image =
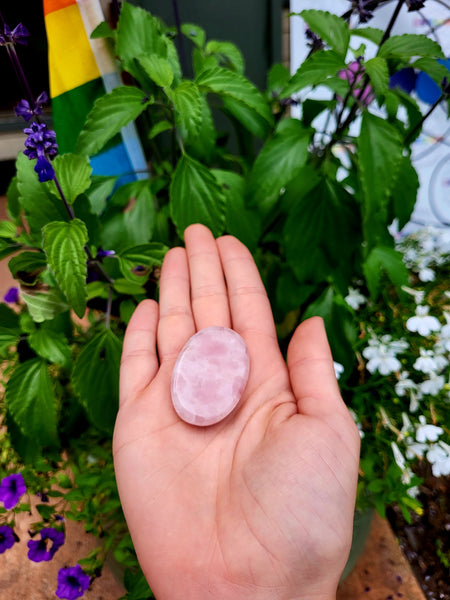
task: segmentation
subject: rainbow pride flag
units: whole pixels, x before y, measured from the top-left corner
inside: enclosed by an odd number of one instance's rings
[[[60,153],[72,151],[85,120],[95,100],[103,94],[122,84],[118,71],[104,39],[90,39],[90,34],[100,22],[105,21],[100,0],[43,0],[43,5],[48,45],[48,61],[53,120]],[[149,177],[145,158],[135,125],[132,123],[122,129],[121,134],[103,151],[90,159],[94,174],[119,176],[121,183]]]

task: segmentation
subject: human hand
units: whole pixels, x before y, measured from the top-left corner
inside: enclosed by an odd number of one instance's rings
[[[167,254],[161,271],[159,304],[146,299],[137,308],[127,328],[123,350],[120,385],[120,405],[114,436],[114,457],[117,481],[124,512],[142,569],[157,600],[279,600],[332,600],[351,545],[359,454],[359,433],[339,393],[322,319],[312,318],[302,323],[295,332],[288,349],[287,366],[280,352],[269,302],[251,253],[236,239],[228,235],[215,241],[207,228],[195,224],[185,231],[185,248],[173,248]],[[231,327],[245,339],[250,357],[249,381],[237,409],[220,423],[207,427],[190,426],[178,417],[171,404],[170,387],[171,373],[180,349],[197,330],[214,325]]]

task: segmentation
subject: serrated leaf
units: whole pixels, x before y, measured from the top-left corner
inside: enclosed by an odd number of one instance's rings
[[[220,66],[230,69],[230,68],[238,73],[243,74],[245,66],[243,55],[237,46],[230,42],[224,41],[210,40],[207,44],[205,50],[207,54],[211,54],[217,57]]]
[[[385,59],[379,57],[375,57],[364,63],[364,69],[369,76],[371,85],[377,94],[382,95],[389,89],[389,72],[387,63]]]
[[[143,55],[137,58],[139,62],[151,80],[155,82],[159,86],[164,88],[166,87],[170,87],[174,78],[174,74],[168,60],[157,55],[154,54],[150,55]]]
[[[332,50],[323,50],[314,53],[304,61],[283,90],[280,95],[282,99],[288,97],[302,89],[308,86],[313,86],[324,83],[327,78],[336,76],[338,72],[346,67],[344,60]]]
[[[155,54],[163,57],[167,57],[167,46],[160,30],[160,21],[149,13],[148,11],[125,2],[121,8],[117,29],[117,36],[116,51],[120,59],[128,66],[132,63],[133,59],[141,56],[145,54],[150,55]]]
[[[365,27],[350,29],[351,36],[359,37],[370,40],[378,46],[383,38],[384,32],[383,30],[377,28]]]
[[[40,183],[36,174],[34,171],[32,162],[21,152],[16,160],[17,180],[20,204],[24,211],[31,231],[40,242],[41,238],[41,230],[44,225],[49,222],[58,220],[62,221],[70,219],[63,205],[62,201],[50,193],[48,184],[44,184]]]
[[[58,314],[69,310],[69,306],[57,288],[51,288],[46,292],[27,290],[21,289],[21,297],[25,302],[31,316],[36,323],[40,323],[47,320],[51,320]]]
[[[177,119],[182,128],[186,130],[189,136],[196,136],[200,127],[202,110],[200,93],[198,87],[195,83],[186,80],[180,83],[175,89],[171,91],[169,96],[173,103],[176,113]]]
[[[379,294],[381,275],[384,270],[391,281],[397,288],[399,292],[402,286],[408,285],[409,279],[409,273],[403,261],[403,255],[393,248],[384,246],[378,246],[373,248],[363,265],[363,269],[371,297],[375,300]]]
[[[184,35],[193,42],[194,45],[200,49],[204,47],[206,39],[206,34],[204,30],[197,25],[189,23],[183,23],[181,26],[181,30]]]
[[[24,251],[9,260],[8,265],[10,272],[15,279],[19,279],[30,285],[34,284],[39,274],[45,269],[47,265],[45,256],[43,252],[38,252]]]
[[[419,180],[418,175],[411,162],[410,156],[404,156],[400,162],[398,175],[391,194],[393,203],[394,217],[398,218],[398,226],[400,230],[409,222],[416,203],[419,186]]]
[[[252,108],[270,124],[273,122],[273,116],[271,112],[269,104],[259,90],[247,79],[238,73],[219,67],[202,71],[196,79],[196,84],[207,91],[223,96],[228,96],[245,104]]]
[[[403,140],[398,130],[383,119],[365,111],[362,118],[360,134],[358,140],[358,172],[362,193],[363,234],[366,245],[366,253],[387,237],[388,215],[387,206],[389,195],[393,189],[403,155]]]
[[[48,265],[54,273],[58,283],[76,314],[81,318],[86,308],[86,278],[87,274],[86,257],[84,247],[88,240],[86,225],[80,219],[73,219],[70,223],[56,222],[48,223],[43,229],[43,247],[47,257]]]
[[[0,222],[0,237],[11,239],[15,237],[17,233],[17,228],[15,224],[10,221],[2,220]]]
[[[57,364],[66,367],[70,366],[71,362],[71,351],[67,339],[62,332],[59,332],[41,327],[30,334],[28,340],[30,347],[41,357],[47,360],[51,363]]]
[[[344,59],[347,52],[350,39],[350,30],[346,21],[340,17],[327,11],[312,10],[304,10],[299,13],[312,31],[313,31]]]
[[[8,348],[17,343],[21,332],[18,315],[14,311],[1,302],[0,307],[0,353],[4,352]]]
[[[389,38],[380,46],[377,55],[380,57],[386,58],[394,56],[406,58],[413,57],[424,57],[445,58],[445,57],[439,44],[425,35],[412,34],[408,34],[396,35]]]
[[[118,390],[121,348],[121,341],[108,329],[93,338],[85,345],[77,359],[74,367],[72,379],[75,390],[86,410],[91,421],[99,430],[111,433],[113,429],[118,408]]]
[[[223,190],[210,170],[197,161],[184,154],[180,160],[174,173],[170,188],[170,208],[172,219],[177,228],[179,235],[182,236],[187,226],[194,223],[203,223],[217,236],[223,232],[225,225],[225,216],[226,208]]]
[[[10,377],[6,387],[6,402],[12,417],[25,435],[32,438],[42,447],[53,445],[57,442],[57,421],[56,400],[50,376],[48,372],[46,363],[40,359],[33,359],[18,365]]]
[[[140,284],[125,278],[116,278],[113,285],[114,290],[120,294],[135,296],[145,295],[145,288]]]
[[[89,156],[97,154],[105,145],[112,138],[125,126],[136,119],[146,108],[150,102],[145,92],[134,86],[120,86],[96,100],[77,141],[75,152],[79,154],[85,154]]]
[[[92,171],[88,157],[70,153],[58,156],[54,159],[53,164],[57,177],[67,203],[72,204],[77,197],[88,189],[91,183],[90,178]],[[58,194],[58,191],[53,181],[54,193]]]
[[[280,124],[274,136],[266,142],[253,165],[248,178],[248,184],[246,196],[249,207],[258,207],[258,211],[263,215],[267,215],[277,202],[282,188],[288,184],[299,172],[304,165],[308,157],[309,133],[297,119],[284,119]]]
[[[223,189],[226,197],[226,231],[239,239],[252,251],[256,249],[259,238],[261,234],[261,220],[258,213],[247,208],[244,201],[246,183],[244,177],[236,173],[224,170],[214,169],[212,172]]]
[[[146,275],[156,266],[160,266],[168,249],[167,246],[157,242],[153,242],[134,246],[122,251],[118,256],[119,264],[121,271],[125,278],[131,281],[142,284],[144,276],[135,270],[139,267],[146,267]]]

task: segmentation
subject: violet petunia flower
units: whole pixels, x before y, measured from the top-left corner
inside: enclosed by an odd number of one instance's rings
[[[7,24],[4,24],[3,32],[0,32],[0,45],[16,44],[16,43],[24,45],[28,44],[27,43],[27,39],[30,35],[26,27],[19,23],[12,31]]]
[[[58,573],[57,580],[58,583],[56,591],[56,596],[61,599],[68,600],[75,600],[83,595],[90,585],[90,577],[86,574],[84,572],[78,563],[76,566],[72,567],[61,568]]]
[[[51,560],[58,549],[64,544],[65,538],[64,533],[52,527],[45,527],[40,530],[41,540],[29,540],[27,544],[29,549],[27,557],[34,562],[49,561]]]
[[[6,525],[0,525],[0,554],[2,554],[8,549],[12,547],[17,540],[13,530],[10,526]]]
[[[10,287],[4,295],[3,298],[3,302],[13,304],[18,302],[19,298],[19,288],[14,286],[15,287]]]
[[[21,473],[17,473],[6,476],[0,481],[0,501],[2,501],[5,509],[9,510],[15,507],[18,503],[21,497],[26,491],[26,487],[25,482]]]

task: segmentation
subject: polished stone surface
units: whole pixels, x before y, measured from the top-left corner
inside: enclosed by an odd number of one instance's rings
[[[208,426],[219,422],[232,412],[240,400],[248,379],[249,369],[249,358],[246,345],[241,336],[231,329],[215,326],[202,329],[190,338],[181,351],[174,368],[171,385],[172,401],[176,412],[185,422],[200,426]]]

